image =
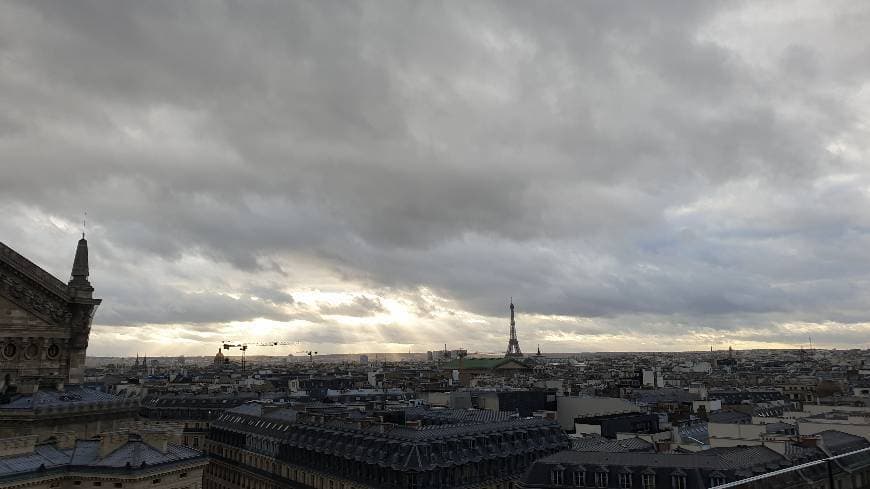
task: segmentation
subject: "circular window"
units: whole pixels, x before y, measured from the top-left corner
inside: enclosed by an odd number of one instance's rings
[[[51,344],[48,349],[47,353],[49,358],[55,358],[59,355],[60,351],[60,349],[57,344]]]
[[[29,359],[31,359],[37,356],[39,351],[39,347],[35,344],[30,343],[32,344],[28,345],[25,351],[25,356]]]
[[[7,343],[3,348],[3,354],[6,358],[10,358],[14,357],[17,351],[17,350],[16,346],[12,343]]]

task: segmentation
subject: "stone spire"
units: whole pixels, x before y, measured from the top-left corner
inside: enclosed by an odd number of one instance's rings
[[[94,290],[88,279],[89,274],[88,257],[88,248],[87,241],[83,232],[82,237],[78,242],[70,280],[68,286],[71,296],[79,298],[92,298]]]

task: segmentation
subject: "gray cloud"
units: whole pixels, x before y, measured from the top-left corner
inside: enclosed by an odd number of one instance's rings
[[[524,313],[595,319],[628,334],[661,327],[661,335],[683,335],[686,322],[728,332],[752,323],[773,333],[779,321],[865,323],[870,266],[866,120],[868,60],[867,6],[844,2],[776,14],[763,5],[675,1],[627,7],[608,2],[530,4],[505,2],[403,4],[296,2],[241,6],[208,2],[81,2],[57,4],[0,1],[0,207],[21,217],[0,224],[3,239],[63,277],[67,270],[71,230],[50,225],[50,218],[76,223],[83,209],[91,215],[95,283],[107,302],[96,320],[107,325],[183,323],[204,327],[257,318],[318,323],[328,314],[367,317],[384,309],[372,293],[402,297],[414,303],[420,321],[445,321],[434,304],[420,299],[424,288],[454,303],[456,312],[503,317],[507,297],[514,296]],[[364,303],[324,307],[302,306],[287,290],[318,288],[328,275]],[[387,342],[423,341],[405,325],[391,324],[374,333]],[[343,324],[339,337],[316,337],[328,342],[365,342],[363,331]],[[592,336],[599,326],[541,326],[541,334],[569,329]],[[462,332],[461,321],[453,332],[485,346],[490,337]],[[435,344],[446,340],[447,327],[430,331]]]
[[[360,295],[353,298],[352,302],[343,303],[335,305],[321,305],[317,307],[321,314],[328,315],[335,315],[359,317],[364,317],[369,316],[386,311],[380,299]]]

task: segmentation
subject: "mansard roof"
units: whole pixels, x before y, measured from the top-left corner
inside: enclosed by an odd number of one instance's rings
[[[541,463],[569,465],[629,466],[640,467],[658,467],[690,469],[732,470],[754,465],[765,465],[769,463],[775,463],[784,467],[790,465],[787,459],[769,448],[761,446],[751,447],[731,447],[723,449],[713,449],[691,453],[658,453],[636,452],[591,452],[563,451],[540,460]]]
[[[605,471],[624,473],[627,468],[629,473],[653,475],[665,484],[669,484],[672,476],[686,477],[686,488],[706,488],[710,477],[723,477],[730,482],[757,473],[762,473],[790,466],[790,462],[783,456],[766,447],[756,447],[736,447],[708,450],[692,453],[591,452],[563,451],[537,460],[525,475],[523,481],[524,488],[549,487],[549,473],[555,467],[562,467],[562,470],[582,472],[594,467],[603,467]],[[800,478],[800,474],[794,474],[794,478]]]
[[[104,456],[100,457],[100,440],[78,440],[73,448],[61,449],[51,442],[37,445],[32,453],[4,457],[0,457],[0,480],[9,479],[25,479],[29,477],[43,477],[46,470],[58,470],[63,471],[83,469],[100,469],[104,470],[121,469],[128,471],[138,469],[147,470],[181,463],[207,460],[202,452],[180,445],[168,443],[165,454],[139,439],[132,439]]]
[[[464,358],[450,361],[441,366],[444,369],[457,369],[480,370],[489,370],[501,368],[508,366],[514,365],[521,368],[530,368],[524,363],[514,358]]]
[[[577,451],[621,452],[655,452],[655,444],[637,437],[618,440],[603,437],[599,435],[588,435],[590,436],[577,437],[571,438],[572,450]]]
[[[405,420],[416,425],[410,426],[298,412],[281,408],[259,416],[248,414],[254,412],[246,405],[226,412],[212,423],[212,428],[257,435],[279,441],[282,445],[393,468],[400,470],[425,470],[526,453],[549,453],[569,446],[565,436],[554,421],[530,418],[513,418],[503,414],[484,411],[411,409],[405,410]],[[281,415],[285,411],[292,411],[294,416]]]

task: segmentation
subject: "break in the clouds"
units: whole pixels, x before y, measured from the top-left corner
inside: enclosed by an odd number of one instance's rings
[[[864,2],[351,2],[143,2],[77,1],[0,3],[0,239],[64,279],[68,274],[82,213],[88,211],[92,281],[104,303],[96,318],[90,354],[209,353],[223,340],[290,339],[319,351],[419,351],[444,345],[496,352],[506,347],[506,302],[512,295],[518,305],[520,345],[552,351],[685,349],[736,346],[796,346],[809,340],[824,346],[866,346],[870,315],[870,7]]]

